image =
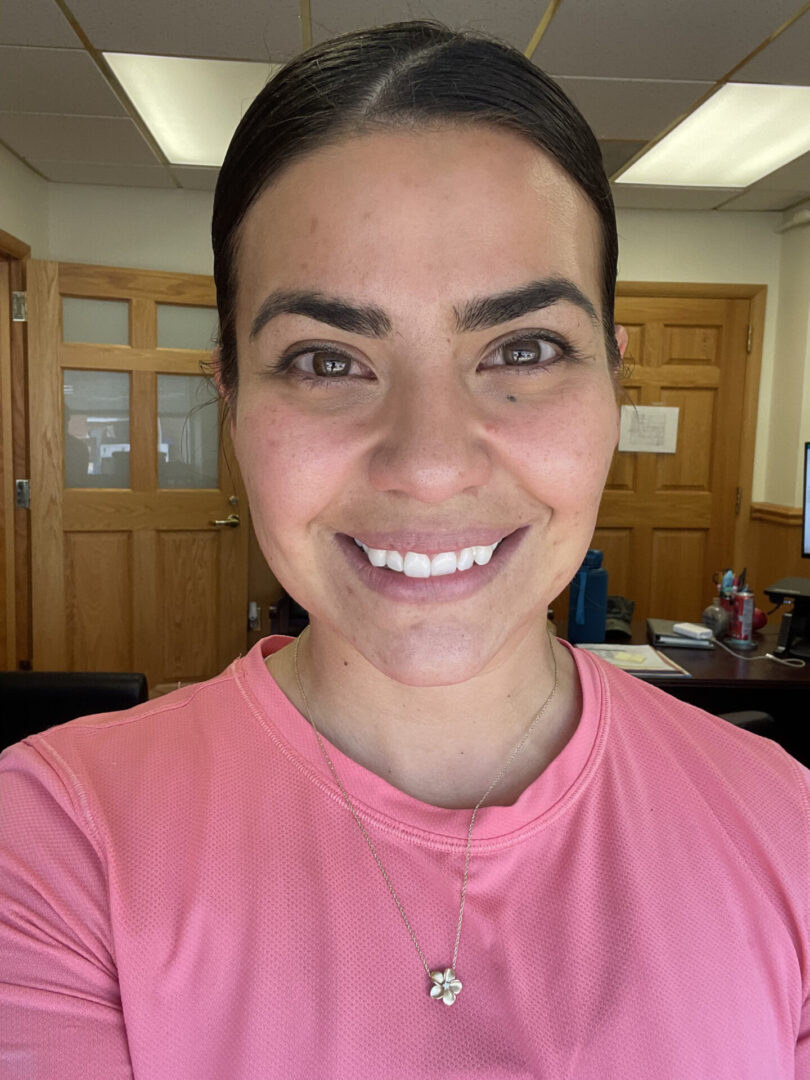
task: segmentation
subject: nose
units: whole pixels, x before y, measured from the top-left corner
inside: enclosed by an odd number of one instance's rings
[[[483,419],[469,391],[450,376],[429,380],[413,378],[392,387],[380,415],[379,438],[372,452],[370,466],[371,482],[378,490],[403,493],[424,503],[440,503],[459,494],[474,491],[486,483],[492,472],[491,452],[487,444]]]

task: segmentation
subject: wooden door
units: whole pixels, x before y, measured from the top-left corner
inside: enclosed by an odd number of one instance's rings
[[[14,473],[13,468],[11,364],[11,285],[9,262],[0,255],[0,667],[12,670],[16,665],[16,640],[14,582]]]
[[[635,600],[635,618],[657,617],[697,621],[712,595],[711,572],[732,564],[738,511],[742,440],[754,441],[754,430],[743,431],[749,315],[748,299],[626,296],[617,297],[616,320],[628,329],[629,345],[625,359],[628,375],[624,382],[628,399],[636,404],[675,406],[680,409],[676,454],[617,452],[607,482],[592,546],[603,549],[609,576],[609,592]],[[748,400],[756,401],[756,388],[747,387]]]
[[[36,669],[144,671],[151,686],[209,678],[246,647],[248,520],[243,488],[217,403],[182,409],[176,404],[205,384],[200,364],[211,356],[208,348],[159,347],[159,325],[164,315],[209,315],[216,302],[210,277],[32,261],[28,275],[33,665]],[[103,340],[107,321],[124,324],[116,344]],[[233,515],[242,520],[235,527],[219,524]],[[75,304],[95,303],[90,311]]]

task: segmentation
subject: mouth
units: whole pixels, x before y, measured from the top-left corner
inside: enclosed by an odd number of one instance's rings
[[[530,530],[528,525],[510,530],[482,527],[451,533],[416,532],[408,534],[362,533],[358,535],[335,533],[338,546],[365,586],[388,599],[405,603],[442,603],[462,600],[485,588],[505,570]]]
[[[428,552],[371,547],[356,537],[352,537],[354,542],[365,554],[370,565],[377,568],[383,568],[410,578],[424,579],[441,577],[467,572],[475,566],[487,566],[504,538],[488,544],[475,544],[431,554]]]

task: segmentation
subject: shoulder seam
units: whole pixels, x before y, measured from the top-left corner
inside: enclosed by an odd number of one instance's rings
[[[213,679],[200,682],[183,701],[159,706],[145,714],[141,712],[134,716],[128,714],[142,706],[135,706],[121,712],[126,713],[102,726],[97,724],[82,724],[82,717],[70,722],[73,733],[90,734],[139,722],[145,715],[150,717],[183,709],[200,694],[215,684],[228,681],[234,681],[235,677],[232,668],[235,661],[226,670]],[[25,741],[37,747],[41,744],[51,746],[47,739],[48,730],[30,735]],[[114,712],[87,714],[94,716],[115,716]],[[161,700],[157,698],[140,704],[147,705]]]

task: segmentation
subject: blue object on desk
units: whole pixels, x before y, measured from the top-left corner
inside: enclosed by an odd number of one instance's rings
[[[580,569],[571,583],[570,590],[568,629],[568,639],[572,644],[583,643],[602,643],[605,639],[607,597],[608,593],[608,574],[606,569],[602,567],[602,550],[590,549],[587,553]]]

